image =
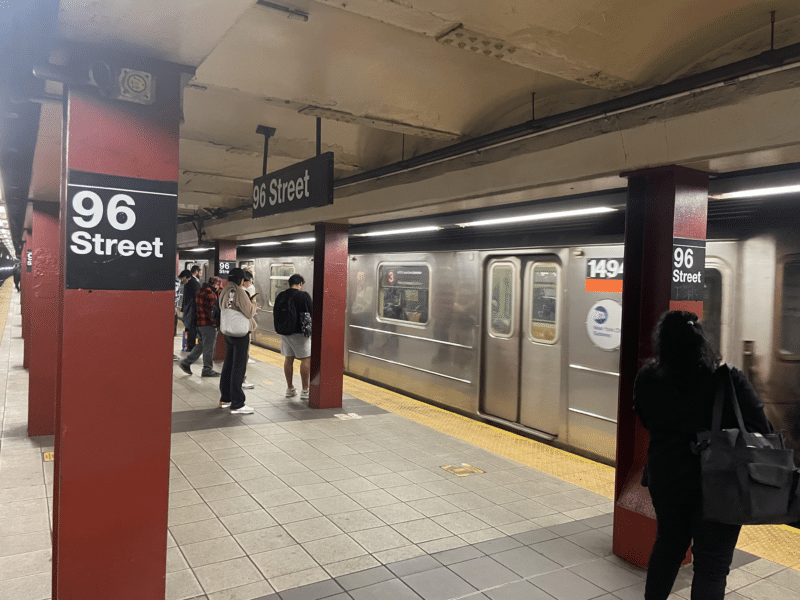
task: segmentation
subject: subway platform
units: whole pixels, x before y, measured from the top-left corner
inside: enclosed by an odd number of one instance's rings
[[[218,408],[218,379],[200,378],[198,363],[193,377],[174,369],[169,529],[167,533],[166,600],[421,600],[587,600],[642,599],[645,572],[617,558],[611,552],[613,473],[611,468],[346,377],[342,409],[312,410],[295,398],[286,398],[280,356],[254,346],[246,378],[256,386],[245,393],[256,414],[235,416]],[[0,348],[0,600],[42,600],[50,598],[53,453],[53,438],[27,438],[27,373],[22,367],[19,298],[8,281],[0,291],[0,315],[6,315]],[[773,526],[744,528],[728,582],[730,600],[800,600],[800,534],[794,528]],[[689,599],[690,566],[682,569],[670,599]]]

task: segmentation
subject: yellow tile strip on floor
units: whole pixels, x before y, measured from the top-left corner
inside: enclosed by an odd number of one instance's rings
[[[6,323],[6,317],[9,311],[9,307],[14,289],[13,278],[9,276],[0,288],[0,337],[2,337]]]
[[[344,376],[344,392],[354,397],[471,444],[538,470],[613,500],[615,470],[611,467],[469,418],[401,395],[357,379]],[[737,547],[752,554],[800,571],[800,531],[787,526],[761,526],[743,528]],[[250,353],[255,357],[282,369],[284,359],[275,352],[251,345]]]

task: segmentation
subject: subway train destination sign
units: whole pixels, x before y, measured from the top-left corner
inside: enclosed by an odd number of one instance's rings
[[[260,177],[253,181],[253,210],[252,217],[256,218],[315,207],[322,207],[333,203],[333,176],[334,156],[331,151],[305,161]]]
[[[670,300],[675,301],[702,301],[704,296],[704,280],[706,245],[706,241],[702,240],[679,238],[673,238],[673,254],[671,295]]]
[[[613,293],[622,293],[623,288],[624,268],[624,263],[623,258],[595,258],[587,259],[585,285],[585,291],[590,292]]]
[[[66,216],[66,289],[172,291],[175,284],[176,226],[177,220],[177,183],[130,178],[70,170],[68,178]]]

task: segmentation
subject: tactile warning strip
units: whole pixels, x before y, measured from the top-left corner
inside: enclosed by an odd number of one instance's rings
[[[611,467],[463,416],[401,395],[354,378],[344,376],[344,392],[354,397],[471,444],[609,498],[613,500],[615,470]],[[737,547],[752,554],[800,571],[800,531],[787,526],[769,526],[743,527]],[[251,345],[250,354],[279,368],[283,367],[283,357],[277,353]],[[299,373],[299,365],[295,364],[295,370]]]
[[[6,318],[13,293],[14,287],[13,281],[10,276],[0,287],[0,315],[3,315],[0,319],[0,337],[2,337],[6,323]]]

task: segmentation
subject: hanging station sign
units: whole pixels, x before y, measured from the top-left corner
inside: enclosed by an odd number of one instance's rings
[[[175,288],[176,227],[177,219],[177,182],[154,181],[69,170],[66,216],[66,289],[171,291]]]
[[[302,162],[260,177],[253,181],[253,210],[252,217],[256,218],[315,207],[322,207],[333,203],[333,176],[334,156],[331,151]]]
[[[704,293],[704,283],[703,279],[705,267],[706,244],[705,240],[688,239],[675,237],[673,241],[673,262],[671,294],[670,301],[703,301]]]

